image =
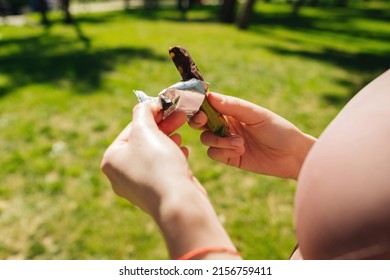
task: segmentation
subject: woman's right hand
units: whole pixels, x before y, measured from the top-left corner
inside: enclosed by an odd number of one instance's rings
[[[217,161],[246,170],[262,174],[297,179],[299,172],[309,150],[316,140],[315,138],[302,132],[295,126],[288,121],[274,113],[266,109],[244,100],[233,97],[215,93],[208,93],[207,97],[211,105],[219,112],[227,116],[229,123],[229,132],[233,135],[228,137],[220,137],[207,130],[201,134],[201,142],[205,145],[209,147],[208,152],[209,157]],[[190,120],[190,126],[197,129],[204,129],[207,121],[207,116],[201,111]]]

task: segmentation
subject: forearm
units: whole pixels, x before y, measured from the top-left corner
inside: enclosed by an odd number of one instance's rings
[[[185,194],[181,193],[163,202],[160,207],[159,214],[154,217],[161,230],[166,242],[171,259],[176,259],[191,251],[202,248],[215,248],[220,247],[235,250],[234,246],[218,219],[207,197],[198,190],[191,180],[186,181],[176,182],[176,184],[180,184],[180,189],[186,189]],[[227,253],[215,252],[210,252],[206,254],[200,254],[195,257],[198,259],[240,259],[237,255]]]

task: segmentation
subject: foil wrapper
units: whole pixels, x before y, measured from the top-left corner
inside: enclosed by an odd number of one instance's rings
[[[158,102],[160,106],[163,111],[163,118],[168,117],[172,112],[176,111],[180,111],[185,112],[188,118],[190,118],[198,112],[202,104],[206,94],[208,88],[208,84],[205,82],[194,78],[190,80],[186,81],[179,82],[163,90],[159,93],[157,97],[152,97],[148,96],[145,92],[138,90],[133,90],[140,102],[153,101]]]

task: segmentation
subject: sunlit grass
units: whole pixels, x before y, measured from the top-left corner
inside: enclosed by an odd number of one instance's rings
[[[260,2],[254,22],[248,31],[240,31],[233,26],[215,22],[215,7],[196,9],[188,13],[188,21],[180,21],[181,14],[171,8],[153,12],[135,11],[77,15],[77,25],[62,25],[58,14],[52,14],[53,24],[48,28],[39,27],[37,15],[31,16],[28,27],[1,26],[0,72],[0,259],[167,259],[163,240],[150,217],[114,195],[108,182],[101,173],[99,167],[102,154],[115,136],[131,120],[131,109],[137,102],[131,91],[138,88],[152,95],[180,79],[168,55],[168,47],[177,44],[188,47],[212,90],[246,99],[268,108],[287,118],[306,132],[317,136],[350,98],[370,80],[388,67],[390,27],[388,21],[358,9],[342,10],[304,8],[299,19],[291,19],[290,8],[282,4],[267,4]],[[248,173],[216,163],[207,158],[205,149],[198,140],[199,133],[185,126],[180,131],[190,151],[190,164],[195,174],[206,188],[220,218],[245,259],[286,259],[295,245],[293,214],[295,182]]]

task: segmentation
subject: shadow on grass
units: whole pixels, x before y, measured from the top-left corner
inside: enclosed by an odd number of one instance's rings
[[[344,105],[357,93],[366,85],[375,78],[390,68],[390,52],[376,53],[368,53],[364,52],[352,53],[354,54],[339,51],[332,49],[326,48],[319,52],[314,52],[307,50],[292,50],[276,47],[268,48],[273,52],[283,56],[296,56],[308,59],[312,59],[318,61],[322,61],[336,65],[340,68],[348,70],[352,73],[359,76],[358,82],[355,80],[350,80],[338,79],[336,82],[346,88],[348,88],[349,94],[345,96],[341,96],[330,93],[324,93],[323,98],[328,104],[338,106]]]
[[[201,14],[196,19],[188,21],[177,8],[169,7],[154,9],[148,9],[140,8],[128,10],[99,13],[93,15],[87,14],[74,16],[74,22],[67,26],[74,28],[75,38],[50,34],[54,26],[63,24],[62,18],[53,18],[40,35],[14,39],[1,39],[2,49],[10,48],[9,52],[0,57],[0,74],[7,77],[5,83],[0,83],[0,97],[4,96],[16,89],[31,84],[47,83],[60,84],[64,82],[72,85],[74,92],[83,94],[90,93],[100,87],[102,73],[114,69],[117,63],[126,63],[130,65],[132,60],[137,59],[165,61],[169,58],[157,55],[147,48],[123,47],[108,49],[99,49],[93,48],[93,43],[83,31],[82,24],[104,24],[115,21],[119,21],[123,18],[131,17],[149,20],[162,20],[186,22],[198,21],[205,22],[215,21],[214,12],[216,7],[198,6],[193,8],[190,12],[195,11],[195,15]],[[170,29],[166,32],[175,32]]]
[[[71,24],[73,25],[77,35],[80,41],[82,41],[85,46],[87,49],[91,47],[91,42],[89,38],[84,34],[81,28],[79,23],[76,21],[75,21]]]
[[[316,16],[309,16],[305,15],[294,17],[288,14],[268,14],[264,15],[260,14],[256,15],[253,21],[254,31],[261,33],[262,30],[268,27],[280,27],[292,30],[308,31],[313,32],[326,32],[333,33],[336,35],[342,34],[347,36],[388,41],[390,35],[388,29],[380,30],[369,30],[362,28],[357,28],[353,19],[356,18],[377,20],[374,16],[373,18],[364,16],[365,13],[361,13],[362,15],[353,16],[347,12],[343,14],[333,14],[328,11],[328,15],[320,17]],[[382,23],[387,25],[390,21],[390,16]]]
[[[175,4],[174,6],[159,7],[151,9],[139,8],[131,9],[123,11],[124,14],[132,17],[150,20],[162,20],[186,23],[184,22],[192,23],[196,22],[199,23],[203,23],[218,22],[219,7],[215,5],[195,5],[189,9],[185,13],[177,8]]]
[[[78,24],[73,24],[78,38],[73,38],[51,35],[48,29],[40,35],[23,38],[4,40],[2,42],[3,49],[9,47],[10,51],[5,55],[0,57],[0,75],[7,77],[7,82],[0,86],[0,97],[4,96],[15,90],[28,84],[51,83],[55,85],[60,85],[64,82],[71,85],[74,92],[81,94],[89,94],[94,92],[101,84],[102,73],[113,70],[118,63],[127,63],[131,66],[131,61],[135,59],[152,60],[166,60],[166,58],[157,55],[147,48],[139,48],[125,47],[106,49],[95,49],[91,47],[91,41],[82,31]]]
[[[349,8],[345,9],[327,8],[313,9],[308,13],[304,13],[295,17],[285,11],[261,14],[261,11],[254,15],[253,22],[250,31],[261,35],[273,38],[280,43],[265,46],[268,50],[282,56],[295,56],[331,64],[355,74],[360,78],[352,81],[340,79],[335,82],[348,89],[351,94],[347,96],[341,96],[330,93],[323,94],[324,101],[332,105],[339,106],[344,104],[375,77],[387,70],[390,66],[390,48],[388,44],[390,36],[390,11],[377,9],[365,9]],[[355,51],[347,51],[338,47],[342,44],[346,45],[353,44],[362,44],[356,46]],[[370,52],[365,46],[364,42],[372,46],[379,43],[375,51]],[[274,35],[273,29],[284,30],[282,34]],[[293,43],[297,46],[293,49],[282,42]],[[311,37],[310,41],[305,40],[305,34]],[[369,27],[371,23],[378,28]],[[360,43],[355,43],[358,37]],[[318,41],[314,40],[318,35]],[[331,42],[335,43],[333,48]],[[283,34],[288,34],[285,38]]]
[[[345,69],[349,69],[354,72],[366,73],[370,72],[374,73],[383,72],[390,66],[390,49],[388,52],[376,53],[361,52],[353,53],[343,52],[336,49],[328,48],[323,48],[321,52],[317,52],[306,50],[292,50],[284,48],[276,47],[269,47],[271,51],[284,56],[299,56],[315,60],[324,61],[338,66]]]

